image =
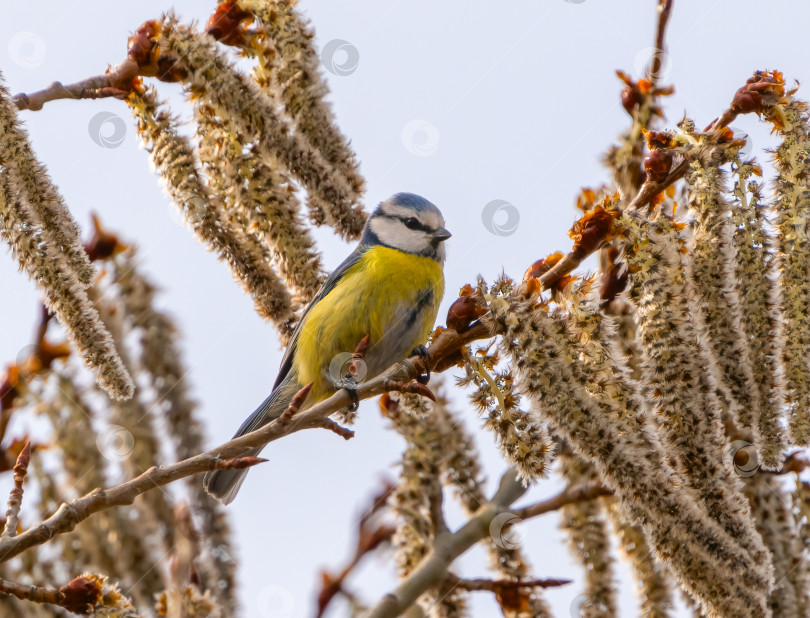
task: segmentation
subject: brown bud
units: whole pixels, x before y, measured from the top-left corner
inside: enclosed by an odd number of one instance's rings
[[[227,0],[219,5],[208,21],[206,28],[206,32],[217,40],[226,45],[241,47],[246,46],[245,23],[253,20],[253,14],[242,9],[235,0]]]
[[[649,182],[661,182],[665,180],[671,168],[673,156],[672,151],[666,150],[654,150],[644,159],[644,166],[646,173],[646,180]]]
[[[70,582],[59,589],[60,594],[62,598],[62,607],[74,613],[86,615],[94,612],[94,608],[100,600],[101,596],[101,585],[97,579],[83,576],[75,578]]]
[[[486,312],[485,308],[478,305],[476,297],[472,295],[468,295],[458,298],[449,308],[446,321],[447,327],[461,333],[467,330],[471,324]]]

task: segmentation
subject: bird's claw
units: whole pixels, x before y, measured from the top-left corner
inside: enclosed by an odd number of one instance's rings
[[[429,366],[430,358],[430,353],[425,345],[419,345],[411,351],[411,356],[418,356],[422,359],[425,372],[415,378],[420,384],[427,384],[430,379],[430,371]]]
[[[357,392],[358,384],[355,374],[347,373],[344,377],[341,386],[349,395],[352,401],[347,408],[349,412],[355,412],[359,406],[359,397]]]

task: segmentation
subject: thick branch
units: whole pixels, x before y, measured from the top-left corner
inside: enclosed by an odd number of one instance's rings
[[[411,574],[392,592],[383,597],[366,618],[392,618],[400,615],[426,591],[442,584],[448,577],[451,563],[475,544],[490,534],[490,526],[494,518],[503,513],[510,513],[523,520],[556,510],[568,504],[589,500],[612,493],[597,482],[566,489],[550,499],[516,510],[508,507],[526,491],[512,469],[502,477],[499,488],[491,501],[481,507],[469,521],[456,532],[437,536],[433,550]],[[564,585],[558,580],[547,580],[556,582],[548,585]]]
[[[469,591],[487,591],[496,593],[500,593],[508,589],[521,589],[544,588],[560,587],[572,583],[571,579],[552,578],[521,580],[492,580],[483,578],[469,579],[459,578],[453,575],[448,578],[448,583],[454,587],[459,587]]]

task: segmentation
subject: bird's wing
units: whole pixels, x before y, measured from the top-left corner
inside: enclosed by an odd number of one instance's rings
[[[349,269],[357,263],[369,246],[361,244],[333,271],[313,298],[304,311],[291,337],[283,357],[278,375],[273,387],[274,391],[287,376],[291,368],[301,328],[307,315],[311,309],[334,289]]]

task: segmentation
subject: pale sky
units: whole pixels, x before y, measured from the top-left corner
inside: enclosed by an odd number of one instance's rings
[[[460,0],[395,2],[300,0],[315,26],[318,46],[337,50],[327,75],[340,128],[352,139],[368,183],[367,208],[399,190],[419,193],[441,207],[453,236],[447,244],[447,293],[439,318],[440,324],[459,287],[481,274],[490,281],[503,270],[517,278],[532,261],[571,245],[566,233],[575,217],[574,201],[580,187],[600,185],[607,177],[599,158],[630,122],[620,104],[617,68],[639,77],[652,47],[656,1],[547,0],[498,3]],[[83,228],[89,229],[89,211],[97,211],[107,226],[138,245],[146,273],[164,289],[158,301],[180,324],[189,379],[212,446],[225,440],[271,389],[281,354],[273,327],[261,320],[226,268],[193,239],[162,192],[124,104],[114,100],[52,102],[39,112],[22,112],[35,147]],[[244,616],[267,618],[312,616],[321,567],[338,570],[352,551],[356,516],[385,475],[393,477],[404,442],[384,426],[373,400],[362,403],[354,439],[347,442],[324,430],[302,432],[272,444],[262,455],[271,460],[252,471],[237,500],[229,508],[240,565],[239,585]],[[676,0],[663,82],[676,84],[676,94],[665,102],[670,127],[686,112],[702,127],[716,117],[754,69],[780,69],[790,81],[810,77],[810,48],[806,43],[810,4],[795,2]],[[55,80],[68,83],[100,72],[124,58],[127,35],[142,22],[174,7],[184,20],[206,20],[215,3],[142,1],[134,3],[40,1],[7,3],[0,27],[0,69],[11,92],[36,90]],[[575,583],[546,593],[558,617],[576,616],[571,604],[582,590],[582,574],[565,549],[556,514],[526,522],[521,533],[537,577],[570,577]],[[1,318],[6,327],[0,331],[0,362],[12,361],[31,340],[39,296],[5,249],[0,254]],[[395,585],[393,560],[371,558],[347,585],[371,603]],[[513,234],[493,235],[481,218],[485,205],[503,199],[520,213]],[[491,490],[505,466],[487,433],[476,431]],[[316,232],[328,269],[339,264],[351,248],[325,229]],[[485,575],[484,551],[476,548],[458,563],[455,571],[467,576]],[[751,117],[734,124],[750,133],[755,151],[775,144]],[[123,118],[109,123],[107,148],[90,136],[102,110]],[[622,566],[621,616],[636,616],[638,607]],[[488,593],[474,593],[474,616],[497,615]],[[558,481],[543,481],[521,501],[535,501],[560,489]],[[481,425],[462,394],[454,406],[472,429]],[[159,85],[184,113],[176,86]],[[461,524],[463,515],[455,506],[448,511],[451,525]],[[346,609],[336,602],[330,616],[342,616]]]

